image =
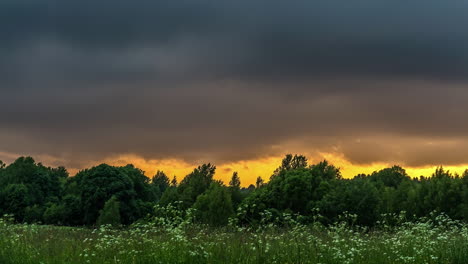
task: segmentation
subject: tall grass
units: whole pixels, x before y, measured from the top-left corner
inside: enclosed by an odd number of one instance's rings
[[[0,264],[77,263],[262,263],[373,263],[377,264],[394,263],[468,263],[468,225],[439,216],[432,219],[422,219],[416,222],[403,222],[393,227],[382,221],[377,228],[371,230],[351,225],[344,221],[335,225],[327,227],[316,224],[306,226],[294,222],[287,227],[279,227],[269,224],[254,228],[240,227],[233,226],[215,229],[182,221],[175,224],[155,221],[115,230],[105,226],[95,229],[62,227],[38,225],[14,224],[5,219],[0,220]]]

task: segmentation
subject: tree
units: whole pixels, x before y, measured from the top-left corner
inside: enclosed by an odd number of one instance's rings
[[[232,203],[234,208],[237,208],[238,206],[241,202],[243,198],[242,195],[240,186],[241,184],[240,179],[237,172],[234,172],[229,183],[229,191],[230,189]]]
[[[366,179],[358,178],[352,179],[354,180],[334,182],[333,187],[330,191],[326,193],[322,199],[317,203],[316,207],[319,208],[321,214],[331,223],[337,221],[339,216],[343,215],[345,212],[357,215],[356,224],[370,226],[374,224],[378,216],[378,210],[380,202],[379,193],[376,187]]]
[[[159,171],[150,179],[146,177],[143,171],[131,165],[116,167],[104,164],[80,171],[76,176],[70,178],[65,167],[51,168],[36,162],[30,157],[20,157],[8,166],[0,161],[0,215],[13,214],[16,221],[28,223],[40,223],[76,226],[101,224],[128,225],[152,212],[155,204],[164,206],[170,204],[176,207],[178,214],[192,207],[196,209],[196,221],[216,226],[225,225],[234,211],[238,209],[236,216],[240,223],[249,224],[259,223],[265,220],[265,210],[270,213],[268,219],[280,222],[284,213],[299,215],[298,220],[305,222],[314,220],[318,209],[325,224],[341,220],[340,216],[346,212],[356,215],[357,224],[371,226],[375,224],[382,214],[398,214],[405,210],[407,219],[414,217],[430,217],[433,211],[446,214],[454,220],[468,220],[468,169],[460,176],[451,173],[439,166],[431,176],[411,179],[403,168],[395,166],[377,171],[369,175],[360,174],[352,179],[342,179],[340,169],[324,161],[308,166],[305,156],[288,154],[266,184],[259,176],[254,187],[253,183],[247,188],[241,188],[241,181],[237,172],[233,173],[228,186],[213,179],[216,169],[215,165],[205,164],[197,167],[178,184],[176,177],[170,182],[164,172]]]
[[[423,200],[427,207],[426,212],[429,213],[432,211],[443,212],[454,219],[458,219],[462,217],[461,209],[462,205],[462,192],[463,188],[462,179],[453,176],[450,172],[443,169],[443,167],[438,167],[424,187],[427,187],[426,194]]]
[[[301,155],[296,155],[288,154],[283,158],[281,166],[277,168],[274,172],[271,178],[275,177],[283,171],[292,170],[300,168],[304,168],[307,167],[307,159],[305,156]]]
[[[47,224],[55,224],[62,225],[64,222],[65,210],[66,210],[63,204],[59,204],[51,203],[45,211],[44,214],[44,222]]]
[[[306,168],[305,162],[299,162],[300,166],[289,166],[294,157],[287,156],[283,162],[281,169],[275,171],[276,175],[273,176],[268,183],[263,185],[260,176],[257,181],[257,188],[252,194],[242,202],[244,215],[240,216],[244,222],[254,222],[259,221],[264,210],[268,210],[279,214],[283,212],[302,214],[306,216],[310,214],[320,199],[331,190],[331,181],[336,181],[341,178],[339,169],[325,161],[319,163]],[[305,160],[300,157],[299,160]]]
[[[460,205],[461,213],[460,215],[463,220],[468,221],[468,170],[465,170],[463,174],[462,175],[461,182],[462,180],[462,191],[461,189],[462,196],[462,200],[463,202],[461,206]]]
[[[316,176],[317,179],[324,180],[329,180],[340,179],[342,178],[341,173],[339,168],[331,164],[326,160],[323,161],[318,163],[310,166],[311,173]]]
[[[157,197],[153,187],[151,184],[151,180],[145,175],[143,171],[130,164],[124,167],[120,167],[119,169],[123,170],[128,177],[132,180],[133,184],[133,195],[128,202],[122,203],[120,207],[121,212],[123,216],[128,216],[132,219],[138,219],[145,216],[152,211],[153,203],[160,197]],[[128,221],[125,218],[124,221]]]
[[[31,206],[31,205],[26,207],[24,211],[24,215],[23,222],[28,223],[42,223],[43,218],[45,209],[44,207],[36,204]]]
[[[213,182],[210,186],[208,190],[204,193],[202,195],[198,196],[193,208],[197,210],[197,218],[200,222],[208,224],[214,226],[218,226],[227,225],[229,217],[231,217],[234,213],[230,194],[224,186],[219,182]]]
[[[119,168],[124,171],[127,176],[132,180],[133,185],[133,189],[136,195],[136,199],[139,199],[146,202],[153,201],[155,200],[154,194],[152,188],[150,184],[151,180],[146,176],[142,170],[135,167],[131,164]]]
[[[174,175],[173,179],[171,181],[171,186],[176,187],[178,183],[177,181],[177,177]]]
[[[137,211],[135,198],[137,195],[134,189],[134,184],[132,180],[127,174],[127,169],[120,167],[114,167],[106,164],[102,164],[87,170],[82,171],[75,176],[74,180],[78,181],[78,188],[80,192],[81,205],[83,210],[83,222],[88,225],[94,224],[99,216],[100,209],[103,209],[105,203],[114,196],[120,201],[121,219],[123,224],[128,224],[136,220],[135,211]]]
[[[29,196],[28,189],[24,184],[9,184],[1,191],[0,196],[0,206],[3,210],[2,214],[13,214],[13,215],[17,221],[23,221],[25,214],[25,210],[27,206],[31,205],[31,197]]]
[[[170,185],[169,179],[163,171],[159,171],[159,169],[156,174],[153,177],[151,181],[151,183],[155,191],[156,200],[159,200],[163,194]]]
[[[63,223],[67,225],[77,226],[79,225],[83,225],[83,210],[81,200],[79,196],[72,194],[66,194],[62,199],[61,203],[64,209],[63,214]]]
[[[195,202],[198,196],[205,192],[210,186],[213,181],[213,177],[217,167],[209,163],[199,166],[182,180],[178,187],[179,194],[184,207],[187,208],[191,207]]]
[[[230,188],[231,187],[240,189],[240,183],[241,185],[240,179],[237,172],[233,172],[233,174],[229,183]]]
[[[106,202],[103,209],[101,210],[100,211],[99,217],[97,220],[97,224],[98,226],[105,225],[110,225],[115,227],[120,225],[121,223],[120,210],[120,204],[118,200],[114,195],[113,197]]]
[[[370,177],[371,180],[380,184],[383,184],[384,186],[396,188],[402,182],[406,180],[410,180],[410,179],[405,170],[402,168],[398,166],[394,166],[390,168],[386,168],[377,172],[372,173]]]
[[[264,181],[263,180],[259,175],[256,180],[256,184],[255,186],[257,189],[263,186],[264,185]]]
[[[174,204],[179,201],[180,201],[180,196],[176,186],[170,186],[170,187],[166,189],[158,203],[163,206],[166,206],[170,204]]]
[[[29,206],[34,204],[43,205],[48,202],[55,202],[61,197],[63,185],[59,177],[59,171],[67,177],[68,173],[64,170],[48,168],[39,163],[36,163],[32,157],[20,157],[11,164],[3,169],[0,178],[0,186],[6,186],[9,184],[22,184],[27,188]]]

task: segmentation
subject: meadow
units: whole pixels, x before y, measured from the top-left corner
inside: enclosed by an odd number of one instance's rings
[[[179,220],[160,218],[123,228],[112,228],[108,225],[97,228],[65,227],[29,224],[14,224],[7,216],[0,220],[0,263],[6,264],[97,263],[101,264],[108,263],[318,263],[327,264],[358,263],[373,263],[377,264],[392,263],[468,263],[468,225],[458,221],[454,221],[443,215],[430,218],[422,218],[417,221],[393,223],[381,221],[373,229],[356,226],[348,219],[326,227],[318,223],[306,225],[299,224],[292,216],[287,224],[280,226],[270,223],[252,227],[236,226],[234,222],[226,227],[216,228],[195,224],[188,219]]]

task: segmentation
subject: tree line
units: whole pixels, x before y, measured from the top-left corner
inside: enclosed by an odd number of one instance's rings
[[[0,215],[11,214],[17,222],[77,226],[92,226],[104,224],[127,225],[161,214],[160,208],[171,207],[181,212],[194,212],[194,221],[215,226],[224,226],[231,220],[241,225],[253,225],[268,222],[280,223],[289,215],[303,222],[319,221],[325,224],[335,223],[345,213],[356,215],[355,224],[373,226],[387,215],[399,215],[409,219],[428,217],[433,212],[446,214],[453,219],[468,221],[468,170],[461,175],[453,174],[439,166],[430,177],[410,178],[402,167],[395,166],[368,174],[360,174],[351,179],[342,178],[339,169],[326,161],[310,165],[305,156],[288,154],[266,183],[259,177],[255,184],[243,189],[238,173],[234,172],[228,184],[214,179],[216,166],[209,164],[200,165],[178,183],[175,176],[171,181],[164,172],[158,171],[152,178],[148,178],[143,171],[131,165],[119,167],[102,164],[79,172],[72,178],[64,167],[52,168],[36,162],[30,157],[21,157],[9,165],[0,161]]]

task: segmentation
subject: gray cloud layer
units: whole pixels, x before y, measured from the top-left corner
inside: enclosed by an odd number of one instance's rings
[[[0,152],[42,154],[73,160],[73,165],[119,153],[135,153],[147,158],[180,158],[188,160],[208,159],[221,162],[253,158],[277,153],[277,146],[292,139],[302,139],[301,150],[339,151],[352,162],[363,164],[380,161],[398,162],[414,166],[439,163],[452,164],[467,163],[468,127],[467,85],[468,69],[467,1],[374,1],[367,0],[345,1],[162,1],[52,1],[7,1],[0,2]]]

